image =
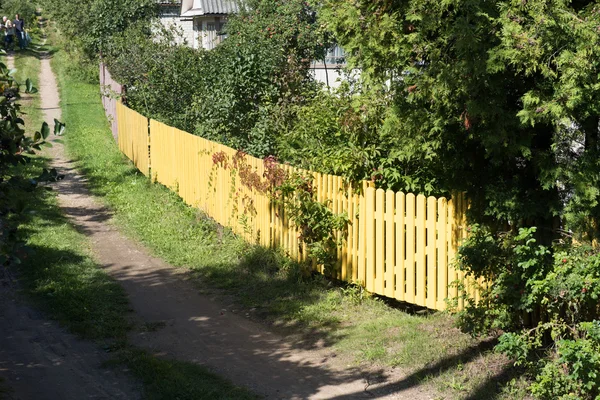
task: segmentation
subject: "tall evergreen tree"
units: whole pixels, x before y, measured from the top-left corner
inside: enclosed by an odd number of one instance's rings
[[[386,82],[395,103],[382,137],[390,151],[386,163],[388,168],[404,171],[405,178],[418,183],[423,191],[433,186],[443,190],[466,190],[471,200],[473,214],[480,220],[551,228],[556,216],[565,217],[570,227],[579,228],[592,235],[599,233],[595,221],[600,215],[599,198],[598,127],[600,111],[600,7],[595,1],[539,0],[482,1],[476,0],[325,0],[324,19],[348,52],[351,65],[362,68],[364,80],[372,84]]]

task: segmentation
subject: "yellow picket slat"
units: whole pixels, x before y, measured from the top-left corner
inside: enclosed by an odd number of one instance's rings
[[[438,216],[437,229],[438,233],[437,242],[437,276],[438,280],[436,309],[441,310],[446,310],[446,305],[445,300],[448,294],[448,264],[447,253],[448,253],[447,234],[448,212],[447,201],[444,197],[443,198],[438,199]]]
[[[395,297],[396,280],[396,273],[395,269],[396,261],[395,222],[395,193],[389,189],[385,194],[385,257],[382,253],[380,257],[384,257],[385,265],[385,288],[384,293],[386,297],[393,298]]]
[[[351,246],[352,268],[352,281],[355,282],[359,280],[358,276],[359,262],[359,223],[358,212],[360,211],[359,207],[359,203],[360,199],[359,195],[353,192],[352,200],[351,217],[352,224],[351,229],[352,234],[350,248]]]
[[[405,299],[407,302],[415,304],[416,286],[416,273],[415,269],[416,253],[416,237],[415,233],[416,217],[416,203],[415,194],[410,193],[405,196],[406,204],[406,245],[405,249],[406,255],[406,288]]]
[[[395,298],[402,301],[406,300],[406,237],[405,220],[406,206],[405,193],[396,193],[395,214],[395,253],[395,273],[396,279]]]
[[[437,245],[436,238],[437,240],[437,199],[434,197],[427,197],[426,242],[426,281],[427,285],[426,302],[426,306],[431,309],[435,309],[437,304],[436,292],[437,290],[437,259],[436,255]]]
[[[376,269],[375,262],[375,189],[369,187],[366,191],[365,198],[366,207],[364,216],[366,224],[366,257],[365,286],[368,291],[375,292],[376,287],[375,280]]]
[[[416,218],[416,294],[416,304],[422,306],[426,306],[426,226],[426,198],[422,195],[418,195],[416,199],[416,207],[417,211]]]
[[[373,256],[375,260],[375,282],[373,291],[376,293],[385,293],[385,261],[384,257],[385,253],[385,202],[385,193],[383,189],[376,189],[375,212],[375,252]]]

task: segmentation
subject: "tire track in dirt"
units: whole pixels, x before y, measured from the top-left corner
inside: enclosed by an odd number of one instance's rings
[[[54,159],[53,164],[66,179],[56,184],[61,206],[78,230],[90,237],[97,260],[125,289],[137,318],[145,322],[162,326],[157,331],[135,332],[129,337],[132,344],[149,350],[155,355],[201,364],[232,381],[270,399],[358,399],[373,398],[430,399],[430,395],[411,385],[399,386],[390,383],[387,374],[337,367],[331,362],[332,354],[326,350],[303,349],[268,331],[266,327],[230,312],[208,297],[199,293],[186,271],[175,268],[149,255],[148,251],[121,234],[111,222],[110,212],[96,201],[86,189],[85,178],[76,171],[74,163],[65,156],[62,144],[56,142],[52,150]],[[45,110],[58,110],[58,98],[51,96],[56,90],[49,84],[42,94]],[[45,61],[42,65],[43,81],[49,82],[54,80],[49,64]]]

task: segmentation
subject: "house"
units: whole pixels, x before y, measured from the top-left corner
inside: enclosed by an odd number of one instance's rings
[[[202,48],[209,50],[218,45],[225,37],[221,33],[226,22],[228,15],[239,11],[237,0],[159,0],[159,19],[165,27],[179,31],[181,35],[176,35],[178,43],[182,44],[185,42],[188,46],[198,49]],[[339,80],[343,78],[341,74],[341,68],[345,63],[345,55],[342,48],[335,46],[327,55],[324,60],[317,60],[312,63],[311,70],[316,80],[330,87],[339,87]]]
[[[221,42],[224,37],[220,34],[226,22],[228,14],[237,13],[238,9],[237,1],[233,0],[181,0],[180,18],[182,22],[191,22],[193,29],[193,40],[189,43],[194,49],[203,48],[209,50],[213,48]]]
[[[220,34],[227,19],[227,15],[238,11],[237,0],[158,0],[159,14],[159,20],[164,27],[175,32],[175,39],[178,44],[186,44],[191,47],[197,49],[203,48],[208,50],[213,48],[225,38]]]
[[[342,69],[346,64],[345,58],[346,56],[344,51],[340,46],[336,45],[330,49],[323,60],[315,60],[311,65],[311,71],[316,81],[323,83],[328,87],[337,88],[340,84],[344,77],[342,73]]]

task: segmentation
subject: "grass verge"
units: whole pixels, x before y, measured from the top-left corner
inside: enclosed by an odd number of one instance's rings
[[[101,197],[114,212],[117,222],[125,232],[145,244],[158,256],[177,266],[193,269],[207,292],[217,287],[222,294],[264,321],[296,335],[295,342],[298,347],[311,348],[323,345],[331,346],[347,365],[384,368],[393,367],[403,370],[405,386],[426,385],[439,394],[439,398],[494,399],[523,398],[525,394],[521,383],[505,358],[491,352],[491,343],[475,340],[453,328],[452,318],[441,313],[420,315],[408,314],[388,306],[382,301],[369,296],[357,286],[339,287],[319,276],[303,277],[296,266],[278,253],[247,244],[216,225],[199,211],[187,206],[174,194],[159,185],[154,185],[134,169],[119,152],[110,133],[99,99],[97,85],[86,83],[69,74],[69,59],[59,51],[53,61],[62,91],[63,117],[69,129],[66,139],[68,149],[88,178],[91,191]]]
[[[133,375],[143,383],[145,399],[256,399],[254,395],[213,374],[206,369],[193,364],[158,358],[127,344],[127,332],[131,329],[128,320],[130,309],[124,290],[97,265],[92,255],[88,239],[71,225],[59,208],[56,192],[39,188],[35,190],[16,190],[7,197],[7,209],[20,209],[25,206],[25,212],[8,216],[8,222],[18,226],[18,237],[27,243],[18,272],[21,289],[35,306],[82,338],[93,340],[115,352],[115,362],[126,365]],[[40,63],[34,52],[23,52],[22,56],[16,57],[15,64],[21,76],[39,76]],[[27,112],[26,119],[28,129],[36,128],[33,124],[42,121],[38,95],[23,99],[23,110]],[[29,165],[19,167],[21,175],[27,179],[36,176],[50,161],[45,157],[35,157]],[[0,381],[0,397],[6,392]]]

